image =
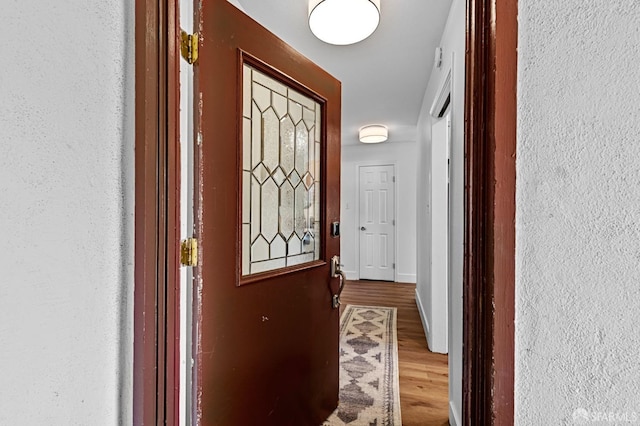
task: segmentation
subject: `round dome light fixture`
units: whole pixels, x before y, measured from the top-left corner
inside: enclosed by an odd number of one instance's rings
[[[322,41],[335,45],[347,45],[359,42],[370,36],[376,29],[380,20],[380,0],[309,0],[308,17],[309,26],[313,34]]]
[[[369,125],[362,127],[359,131],[359,138],[360,142],[365,143],[378,143],[386,141],[388,138],[388,128],[383,125]]]

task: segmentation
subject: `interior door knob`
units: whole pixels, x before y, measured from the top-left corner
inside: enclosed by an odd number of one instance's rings
[[[366,229],[363,225],[360,229],[361,231],[365,231]]]

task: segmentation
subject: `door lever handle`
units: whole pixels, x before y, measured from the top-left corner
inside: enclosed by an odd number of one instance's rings
[[[346,281],[346,277],[344,273],[340,268],[340,263],[339,256],[336,255],[331,258],[330,267],[330,274],[331,278],[339,277],[340,283],[338,292],[332,296],[332,308],[336,309],[341,305],[340,297],[345,285]]]
[[[332,297],[332,305],[333,309],[337,309],[341,305],[340,296],[344,288],[346,281],[345,275],[342,271],[338,271],[338,275],[340,282],[340,284],[338,292]]]

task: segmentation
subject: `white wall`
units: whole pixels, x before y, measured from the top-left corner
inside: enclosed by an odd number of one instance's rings
[[[451,287],[449,291],[449,376],[450,420],[452,424],[460,424],[462,404],[462,289],[464,216],[464,92],[465,80],[464,65],[465,43],[465,0],[453,0],[452,4],[440,45],[443,49],[443,63],[441,69],[433,69],[425,94],[418,124],[418,182],[427,182],[431,155],[431,126],[433,118],[429,114],[430,108],[451,66],[453,52],[455,56],[452,77],[452,101],[451,190],[453,217],[450,238],[452,249],[450,260]],[[431,237],[428,227],[430,218],[428,202],[429,198],[428,185],[418,185],[418,241],[417,302],[422,308],[423,322],[427,321],[427,310],[433,310],[432,303],[439,303],[432,298],[433,286],[442,283],[431,283],[429,278],[431,274],[429,266]],[[440,324],[430,324],[431,328]]]
[[[357,213],[358,196],[357,191],[358,176],[357,171],[357,165],[395,164],[396,176],[396,230],[397,234],[396,245],[396,281],[401,282],[415,283],[416,276],[416,144],[414,140],[408,142],[390,141],[381,144],[365,145],[348,145],[342,147],[341,192],[341,262],[348,279],[359,279],[359,260],[358,243],[360,222]]]
[[[520,0],[519,7],[516,253],[516,424],[566,424],[576,420],[602,419],[605,412],[640,420],[640,335],[638,325],[640,306],[640,69],[640,3],[635,0],[571,0],[555,2]],[[623,417],[608,423],[624,424]]]
[[[17,1],[3,8],[0,21],[0,165],[0,425],[116,425],[130,423],[132,416],[133,180],[133,64],[133,2],[108,0],[95,2],[72,0],[60,2]]]

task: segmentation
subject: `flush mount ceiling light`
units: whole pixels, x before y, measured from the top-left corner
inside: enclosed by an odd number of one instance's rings
[[[388,130],[386,126],[382,125],[368,125],[360,128],[359,133],[359,138],[360,142],[365,143],[378,143],[386,141],[388,138]]]
[[[315,36],[326,43],[337,45],[347,45],[359,42],[370,36],[377,28],[380,18],[380,0],[309,0],[309,27]]]

